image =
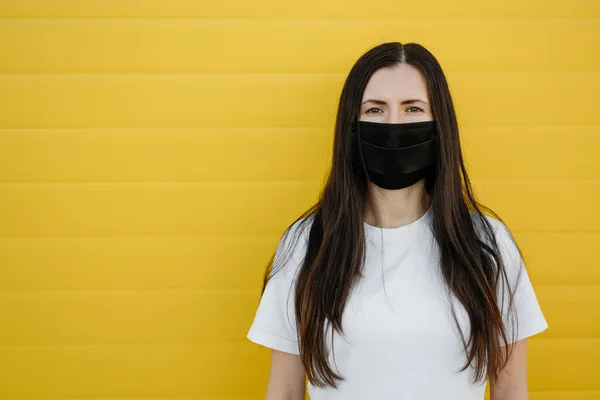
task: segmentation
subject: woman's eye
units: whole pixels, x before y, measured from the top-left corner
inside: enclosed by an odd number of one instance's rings
[[[414,106],[410,107],[406,110],[409,110],[413,109],[419,111],[423,112],[421,111],[423,111],[421,108]]]
[[[372,110],[382,111],[380,109],[376,108],[371,108],[366,111],[367,114],[371,113]]]

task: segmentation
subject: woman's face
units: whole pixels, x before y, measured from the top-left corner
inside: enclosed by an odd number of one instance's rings
[[[371,76],[365,89],[361,103],[359,120],[364,121],[386,123],[403,123],[427,121],[433,120],[425,80],[416,68],[403,62],[393,67],[387,67],[379,69]]]

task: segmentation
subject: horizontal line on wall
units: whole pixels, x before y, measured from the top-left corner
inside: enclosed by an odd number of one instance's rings
[[[528,392],[530,394],[546,394],[551,393],[562,394],[561,398],[560,396],[555,399],[569,399],[573,397],[567,396],[567,394],[588,395],[599,395],[598,398],[600,398],[600,390],[580,390],[576,389],[572,390],[533,390],[529,389]],[[71,400],[97,400],[95,399],[86,399],[79,398]],[[176,399],[164,399],[167,400],[178,400]],[[114,400],[125,400],[120,398]],[[583,397],[576,397],[580,399],[583,399]],[[109,399],[102,399],[105,400],[111,400]],[[589,399],[593,399],[590,396]],[[137,399],[131,399],[134,400],[139,400]],[[192,400],[190,399],[184,399],[187,400]],[[242,400],[247,400],[245,399],[239,399]]]
[[[213,233],[209,234],[187,235],[125,235],[103,236],[21,236],[14,236],[0,237],[0,242],[4,240],[96,240],[119,239],[142,239],[146,238],[151,239],[177,239],[200,238],[236,237],[245,238],[251,237],[272,238],[280,235],[279,233],[265,234],[216,234]]]
[[[147,395],[147,390],[143,390],[137,395],[133,394],[129,391],[124,392],[123,395],[118,395],[118,392],[111,392],[111,396],[100,396],[102,397],[86,395],[68,395],[68,397],[64,397],[64,395],[57,397],[53,395],[46,395],[45,393],[44,399],[49,400],[60,400],[64,399],[73,400],[261,400],[265,397],[259,392],[255,394],[250,393],[246,395],[229,395],[225,396],[221,395],[210,395],[198,394],[198,392],[188,392],[185,394],[178,393],[174,395],[170,392],[166,395],[156,395],[158,396]],[[529,393],[535,393],[535,391],[529,391]],[[581,393],[579,390],[577,393]]]
[[[237,293],[241,292],[246,293],[254,293],[258,290],[256,288],[250,289],[235,288],[229,289],[168,289],[104,289],[82,290],[46,290],[24,291],[0,291],[0,296],[6,295],[11,296],[15,295],[19,296],[24,295],[58,295],[56,294],[79,296],[79,295],[102,294],[137,294],[166,293],[229,293],[233,292]],[[600,286],[600,284],[596,285],[584,285],[587,286]]]
[[[219,344],[231,346],[245,346],[249,344],[251,346],[259,346],[256,344],[247,340],[233,341],[214,341],[196,342],[146,343],[142,344],[136,343],[93,344],[88,344],[66,345],[61,344],[53,345],[28,345],[24,344],[20,345],[12,345],[0,344],[0,349],[15,348],[86,348],[95,347],[99,348],[122,347],[137,347],[141,348],[152,347],[203,347],[214,346],[215,344]],[[560,341],[571,340],[582,341],[599,342],[598,345],[600,345],[600,338],[596,337],[571,337],[549,338],[540,338],[535,335],[528,338],[528,341]]]
[[[256,72],[206,73],[179,73],[175,72],[165,73],[124,72],[120,73],[108,72],[74,72],[56,73],[34,72],[29,73],[17,72],[12,72],[0,72],[0,76],[52,76],[56,75],[81,76],[85,75],[104,76],[146,76],[150,75],[157,76],[181,76],[208,75],[212,76],[216,75],[223,76],[242,75],[246,76],[267,75],[327,75],[338,76],[347,75],[349,71],[333,72]],[[580,69],[582,70],[571,70],[567,72],[561,71],[541,71],[537,72],[525,71],[504,72],[500,71],[478,72],[473,71],[469,72],[446,72],[446,76],[459,75],[540,75],[555,75],[562,74],[567,75],[572,74],[576,75],[587,74],[596,74],[600,73],[600,69],[594,70]]]
[[[370,21],[377,22],[381,21],[416,22],[430,21],[435,22],[468,22],[466,21],[478,22],[482,20],[488,21],[507,22],[559,22],[569,21],[576,22],[581,20],[588,21],[600,20],[600,16],[590,15],[575,17],[539,17],[533,16],[511,17],[491,17],[481,16],[440,18],[430,17],[418,17],[400,18],[393,16],[386,18],[362,18],[340,17],[336,16],[315,18],[311,17],[286,18],[274,17],[269,18],[237,17],[222,18],[222,17],[155,17],[120,17],[108,16],[104,17],[100,16],[90,17],[30,17],[8,16],[1,16],[0,21],[42,21],[46,20],[51,21],[77,21],[81,20],[116,21],[178,21],[182,20],[187,21],[246,21],[251,22],[274,21],[299,21],[316,22],[345,21],[350,22],[359,21],[366,22]]]
[[[206,185],[223,184],[227,185],[246,184],[299,184],[318,184],[321,182],[315,181],[280,180],[274,180],[272,181],[181,181],[134,182],[0,182],[0,186],[82,186],[93,186],[97,185],[112,186],[135,185],[141,186],[142,185]]]
[[[253,233],[239,234],[235,233],[227,234],[217,233],[212,233],[193,235],[125,235],[103,236],[0,236],[0,242],[4,241],[25,240],[48,240],[63,241],[82,240],[91,241],[98,240],[131,239],[181,239],[181,240],[193,238],[194,239],[200,239],[230,238],[245,238],[243,239],[253,238],[270,239],[280,237],[281,233],[276,232],[268,234]],[[600,230],[589,230],[585,231],[579,230],[521,230],[511,229],[511,232],[523,234],[550,235],[554,235],[558,234],[565,235],[595,235],[600,234]]]
[[[245,289],[231,288],[233,289],[128,289],[105,289],[83,290],[46,290],[24,291],[0,291],[0,296],[36,296],[61,295],[76,296],[102,294],[151,294],[158,293],[162,294],[166,293],[179,294],[177,293],[187,294],[208,293],[212,294],[221,293],[247,293],[252,294],[257,292],[257,288]],[[592,284],[543,284],[535,283],[536,290],[547,287],[574,288],[598,288],[600,293],[600,283]]]
[[[137,132],[161,132],[170,133],[174,132],[187,133],[191,132],[206,133],[211,133],[215,130],[228,131],[250,131],[247,133],[253,133],[262,129],[274,131],[279,130],[300,130],[304,129],[319,130],[332,130],[333,126],[327,125],[287,125],[279,126],[273,125],[221,126],[216,126],[178,127],[169,128],[161,127],[140,127],[134,128],[128,127],[94,128],[96,127],[84,128],[0,128],[0,135],[17,131],[21,133],[57,132],[79,132],[84,133],[91,132],[95,133],[102,132],[120,132],[124,131]],[[552,129],[572,128],[591,129],[600,129],[600,125],[575,125],[571,124],[567,125],[469,125],[459,125],[459,129],[490,129],[499,130],[522,129],[541,129],[545,128]]]
[[[189,127],[182,128],[180,127],[167,128],[163,127],[122,127],[100,128],[91,127],[89,128],[84,127],[78,128],[0,128],[0,134],[16,131],[25,133],[50,132],[80,132],[84,133],[89,132],[119,132],[124,131],[157,132],[163,132],[167,133],[174,132],[194,132],[199,131],[222,130],[251,131],[264,129],[273,130],[282,129],[289,130],[312,129],[331,129],[331,126],[317,125],[286,125],[282,126],[274,125],[221,126],[217,126],[203,125],[205,126]],[[568,127],[570,126],[583,128],[596,127],[600,128],[600,125],[562,125]],[[561,127],[561,125],[552,125],[547,127]],[[496,125],[490,125],[490,127],[499,127]],[[522,127],[529,127],[527,124]],[[519,125],[514,126],[519,127]]]
[[[208,234],[188,235],[122,235],[100,236],[85,236],[81,235],[73,236],[0,236],[0,241],[7,240],[95,240],[118,239],[133,239],[131,238],[141,239],[145,238],[152,239],[163,238],[167,239],[184,238],[205,238],[228,237],[256,237],[269,238],[280,237],[284,230],[267,234],[216,234],[212,233]],[[600,234],[600,229],[584,230],[531,230],[511,229],[511,233],[528,234]],[[290,219],[288,220],[291,225],[292,220]]]
[[[278,180],[260,181],[228,181],[216,180],[214,181],[171,181],[131,182],[108,182],[104,181],[100,182],[22,182],[0,182],[0,186],[96,186],[100,185],[105,186],[130,186],[134,185],[138,186],[149,185],[239,185],[254,184],[261,185],[284,184],[295,184],[318,185],[323,183],[319,181]],[[600,180],[596,179],[563,179],[559,180],[545,179],[520,180],[498,179],[471,179],[471,183],[515,183],[519,184],[526,183],[546,183],[599,184]]]
[[[587,394],[600,394],[600,390],[530,390],[527,392],[532,393],[568,393]],[[568,397],[562,397],[564,399]]]
[[[227,77],[232,76],[292,76],[301,75],[336,76],[345,77],[349,72],[266,72],[228,73],[98,73],[83,72],[79,73],[0,73],[0,78],[5,77],[65,77],[69,78],[94,77],[137,77],[141,78],[158,77],[199,77],[208,76],[212,77],[217,76]],[[599,75],[600,71],[584,71],[562,72],[533,72],[529,71],[521,72],[499,72],[449,72],[444,74],[449,77],[470,75],[477,76],[513,76],[518,75],[522,76],[541,75],[553,76],[560,75],[572,75],[576,76],[585,75]]]

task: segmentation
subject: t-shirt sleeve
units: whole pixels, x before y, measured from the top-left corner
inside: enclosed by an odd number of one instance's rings
[[[501,277],[498,287],[498,299],[506,330],[508,345],[542,332],[549,327],[542,311],[527,270],[507,227],[499,221],[495,221],[497,228],[497,240],[503,259],[509,284],[507,289],[505,280]],[[509,310],[509,293],[513,293],[513,310]],[[501,339],[501,345],[505,345]]]
[[[247,336],[250,341],[266,347],[288,353],[300,355],[295,317],[294,297],[295,284],[300,265],[303,248],[303,240],[301,236],[296,242],[290,242],[294,236],[292,229],[280,239],[276,249],[274,263],[278,271],[270,277],[260,301]],[[290,243],[296,243],[292,247]],[[282,260],[286,262],[281,264]]]

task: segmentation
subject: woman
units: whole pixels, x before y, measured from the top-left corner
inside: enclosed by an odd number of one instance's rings
[[[308,392],[312,400],[346,399],[483,400],[486,380],[490,380],[491,399],[528,400],[526,374],[526,338],[543,331],[548,327],[537,300],[518,247],[505,224],[496,214],[475,200],[463,162],[455,111],[444,74],[434,55],[418,44],[385,43],[368,51],[354,64],[342,91],[336,121],[332,168],[319,200],[286,230],[267,269],[261,300],[248,336],[251,341],[273,349],[266,399],[304,399],[306,375],[309,381]],[[496,218],[482,214],[484,208]]]

